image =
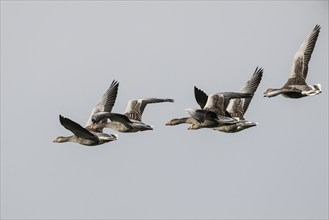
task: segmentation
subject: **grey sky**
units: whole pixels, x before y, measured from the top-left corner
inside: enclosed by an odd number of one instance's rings
[[[137,1],[69,1],[1,1],[1,219],[73,219],[150,218],[281,219],[328,219],[328,1],[280,1],[276,2],[206,1]],[[84,126],[91,110],[114,79],[120,82],[118,97],[113,112],[123,112],[129,99],[147,97],[174,98],[176,102],[148,105],[142,118],[145,122],[154,126],[155,130],[130,134],[119,133],[119,140],[95,147],[87,147],[73,143],[55,144],[51,141],[58,135],[71,135],[59,122],[58,115],[62,114]],[[185,125],[170,127],[164,125],[169,119],[186,116],[183,109],[197,107],[193,93],[193,86],[197,86],[209,94],[224,91],[238,91],[251,76],[257,65],[265,69],[263,79],[245,115],[246,119],[260,123],[255,127],[232,135],[209,130],[188,131]],[[279,97],[268,99],[261,94],[268,87],[280,87],[287,79],[293,56],[306,36],[317,23],[322,28],[310,62],[307,82],[311,84],[322,83],[321,95],[295,100]]]

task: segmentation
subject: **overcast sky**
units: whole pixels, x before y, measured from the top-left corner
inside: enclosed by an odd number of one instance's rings
[[[328,219],[328,1],[313,1],[243,1],[122,1],[1,1],[1,219],[75,219],[147,218],[280,219]],[[147,106],[143,116],[145,122],[154,126],[153,131],[125,134],[107,129],[104,131],[119,134],[119,140],[94,147],[88,147],[73,143],[52,143],[54,137],[72,134],[59,124],[59,113],[85,126],[90,112],[114,78],[121,83],[113,112],[123,113],[129,99],[152,97],[175,99],[175,103],[161,103]],[[257,126],[232,135],[207,129],[193,131],[187,130],[188,125],[168,127],[164,124],[172,118],[185,117],[184,109],[198,107],[194,97],[193,86],[197,86],[209,94],[225,91],[238,91],[251,76],[257,66],[264,68],[263,79],[245,115],[246,119],[259,123]],[[312,84],[321,83],[323,92],[319,95],[296,100],[279,96],[271,99],[262,97],[264,90],[269,87],[279,88],[286,82],[295,52],[317,23],[322,27],[310,62],[307,83]]]

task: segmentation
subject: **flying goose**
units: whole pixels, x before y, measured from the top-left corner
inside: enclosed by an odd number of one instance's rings
[[[118,136],[115,134],[106,134],[102,132],[102,128],[95,128],[97,129],[92,128],[92,115],[97,113],[101,111],[111,111],[114,105],[116,98],[118,90],[119,83],[117,81],[113,80],[109,88],[106,92],[102,97],[99,102],[92,110],[88,120],[85,128],[73,121],[60,115],[59,118],[61,124],[67,129],[71,131],[75,135],[67,137],[60,136],[56,138],[53,142],[57,143],[68,142],[73,142],[78,143],[84,145],[93,146],[102,144],[111,141],[117,140]]]
[[[308,71],[308,65],[317,40],[318,36],[320,32],[320,25],[316,25],[311,33],[307,36],[294,56],[293,61],[290,72],[290,76],[288,80],[282,88],[278,89],[268,88],[264,93],[264,97],[272,97],[276,96],[280,94],[287,98],[301,98],[306,96],[310,96],[317,95],[321,92],[321,85],[319,84],[311,85],[307,85],[306,80],[307,75]]]
[[[252,94],[241,92],[223,92],[221,93],[213,94],[208,97],[206,103],[204,98],[207,96],[197,96],[196,94],[196,99],[199,103],[200,107],[205,103],[204,107],[200,109],[186,109],[186,112],[192,116],[196,120],[200,123],[198,124],[193,124],[187,129],[192,130],[203,128],[212,128],[222,126],[228,124],[233,124],[237,122],[237,119],[231,117],[231,116],[226,109],[231,99],[242,98],[248,98],[252,97]],[[196,88],[198,92],[201,90]]]
[[[227,125],[220,126],[212,129],[224,132],[233,133],[238,132],[243,130],[257,125],[257,123],[245,120],[244,115],[247,110],[255,92],[257,89],[260,82],[262,78],[263,73],[263,69],[257,67],[254,72],[250,80],[247,81],[241,89],[240,92],[243,93],[248,93],[253,95],[249,98],[232,99],[229,104],[227,108],[227,112],[229,113],[231,117],[239,119],[236,123]]]
[[[117,140],[118,136],[115,134],[108,134],[100,132],[96,132],[83,127],[77,123],[71,120],[60,115],[59,118],[61,124],[67,129],[71,131],[74,135],[66,137],[60,136],[56,138],[53,142],[57,143],[68,142],[73,142],[78,143],[83,145],[92,146],[100,145],[111,141]]]
[[[174,102],[174,99],[150,98],[146,98],[144,99],[135,99],[129,101],[124,114],[113,113],[104,111],[97,113],[92,116],[93,128],[110,128],[116,130],[120,132],[133,132],[149,130],[153,130],[153,127],[142,122],[142,115],[147,104],[166,102]],[[110,121],[101,122],[99,121],[110,119]]]
[[[195,86],[194,85],[194,90],[195,98],[201,109],[186,109],[185,112],[189,114],[191,117],[177,118],[173,119],[166,123],[167,126],[171,126],[180,124],[184,123],[191,124],[191,126],[187,128],[190,130],[198,129],[207,127],[208,128],[216,127],[227,124],[232,124],[237,122],[237,119],[231,118],[230,114],[226,110],[227,105],[229,104],[229,100],[233,98],[250,97],[252,94],[239,93],[229,92],[225,92],[212,95],[208,97],[205,92]]]

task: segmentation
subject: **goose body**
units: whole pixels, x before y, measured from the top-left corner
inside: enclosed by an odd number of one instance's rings
[[[257,123],[249,121],[243,120],[238,120],[237,122],[232,124],[228,124],[212,128],[214,130],[223,132],[228,133],[235,133],[246,129],[252,127],[257,126]]]
[[[287,98],[300,98],[308,96],[318,95],[321,91],[321,84],[309,85],[306,83],[306,79],[308,72],[308,65],[318,37],[320,32],[320,26],[316,25],[310,34],[306,38],[301,45],[297,52],[295,53],[292,64],[289,78],[283,87],[277,89],[273,88],[268,88],[264,93],[264,97],[270,98],[281,94],[283,96]]]
[[[77,123],[71,120],[60,115],[59,118],[61,125],[72,132],[74,135],[66,137],[62,136],[57,137],[53,142],[58,143],[69,142],[73,142],[89,146],[94,146],[106,143],[112,141],[117,140],[118,136],[115,134],[107,134],[102,132],[103,128],[99,127],[100,128],[92,128],[92,115],[97,113],[101,111],[111,111],[116,99],[118,88],[119,83],[116,81],[114,79],[109,88],[106,92],[102,97],[98,104],[92,109],[91,114],[88,119],[85,127],[83,127]]]
[[[110,128],[116,130],[120,132],[133,132],[149,130],[153,130],[152,126],[146,124],[140,121],[132,119],[129,119],[126,115],[122,114],[105,112],[101,112],[94,115],[93,116],[93,120],[95,123],[92,128]],[[111,121],[103,123],[98,123],[96,122],[100,121],[106,119],[110,119]]]
[[[188,130],[195,130],[203,128],[213,128],[222,126],[235,124],[238,120],[230,117],[229,117],[218,115],[211,111],[196,109],[186,109],[185,111],[189,114],[190,114],[192,118],[196,120],[199,123],[193,123],[189,128],[188,126]]]
[[[166,102],[174,102],[174,99],[150,98],[144,99],[135,99],[129,101],[126,109],[124,114],[113,113],[104,111],[94,114],[92,118],[93,123],[93,128],[110,128],[116,130],[120,132],[136,132],[140,131],[153,130],[153,127],[142,122],[142,115],[147,104]],[[104,124],[99,122],[105,120]],[[110,118],[110,121],[106,120]]]

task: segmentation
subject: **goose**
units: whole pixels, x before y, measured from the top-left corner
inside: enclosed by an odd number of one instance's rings
[[[276,96],[280,94],[287,98],[300,98],[308,96],[318,95],[321,91],[321,84],[307,85],[306,80],[307,75],[308,71],[308,65],[318,37],[321,27],[318,25],[316,25],[313,30],[306,38],[301,45],[297,52],[295,53],[292,64],[289,78],[282,88],[277,89],[269,88],[264,92],[264,97],[270,98]]]
[[[217,127],[226,124],[232,124],[237,122],[237,119],[231,118],[229,114],[225,109],[228,104],[230,99],[235,98],[246,97],[250,97],[250,94],[227,92],[225,92],[211,95],[209,98],[204,91],[194,86],[194,90],[195,98],[201,109],[185,109],[185,112],[190,115],[190,117],[178,118],[173,119],[166,123],[167,126],[172,126],[185,123],[191,124],[188,130],[193,130],[208,127],[208,128],[213,127]],[[217,105],[216,107],[215,102]]]
[[[114,105],[116,98],[118,90],[119,83],[117,81],[113,80],[109,88],[106,92],[102,97],[97,105],[92,109],[91,114],[88,119],[85,128],[70,119],[64,117],[60,115],[59,118],[61,124],[67,129],[71,131],[75,135],[67,137],[60,136],[56,138],[53,142],[58,143],[69,142],[73,142],[89,146],[94,146],[98,145],[112,141],[117,140],[118,136],[115,134],[107,134],[102,132],[103,128],[92,128],[92,115],[102,111],[111,111]]]
[[[232,124],[225,125],[213,128],[213,130],[215,130],[229,133],[233,133],[238,132],[251,127],[257,126],[257,124],[258,123],[245,120],[244,115],[247,110],[255,92],[257,89],[261,81],[263,74],[263,69],[257,67],[254,72],[250,80],[247,81],[241,89],[239,92],[252,94],[253,95],[249,98],[232,99],[229,104],[227,108],[227,110],[231,117],[239,119],[236,123]]]
[[[242,98],[248,98],[252,97],[252,94],[243,92],[225,92],[214,94],[208,96],[201,90],[195,87],[195,97],[201,108],[202,109],[193,109],[187,108],[189,109],[184,110],[199,123],[192,124],[188,129],[190,130],[194,130],[202,128],[212,128],[220,126],[227,124],[233,124],[239,121],[231,116],[226,109],[231,99]]]
[[[257,125],[257,123],[248,121],[244,119],[244,115],[247,110],[255,92],[262,78],[263,72],[263,68],[256,67],[256,68],[250,80],[248,80],[240,90],[240,94],[249,94],[251,97],[241,98],[231,98],[228,103],[224,101],[218,102],[219,106],[215,110],[211,110],[211,112],[218,112],[215,114],[211,113],[210,115],[208,111],[197,110],[188,112],[202,122],[204,119],[204,117],[208,117],[208,121],[213,122],[211,123],[207,122],[206,125],[195,126],[195,124],[188,129],[197,129],[203,127],[209,127],[215,130],[231,133],[237,132]],[[200,89],[195,89],[195,96],[197,101],[200,105],[201,108],[204,104],[206,99],[208,102],[209,97]],[[218,116],[219,118],[218,126],[214,126],[218,120]],[[230,121],[229,118],[235,119],[234,121]],[[203,108],[206,109],[206,107]]]
[[[57,143],[68,142],[73,142],[88,146],[94,146],[103,144],[112,141],[117,140],[118,136],[115,134],[108,134],[100,132],[96,132],[85,128],[73,121],[60,115],[59,118],[61,124],[67,129],[71,131],[74,135],[66,137],[62,136],[57,137],[53,142]]]
[[[96,113],[92,117],[93,124],[93,128],[97,129],[100,128],[110,128],[120,132],[136,132],[140,131],[153,130],[153,127],[142,122],[142,115],[147,104],[159,103],[166,102],[174,102],[174,99],[162,98],[145,98],[143,99],[134,99],[129,101],[124,114],[114,113],[109,112],[105,111]],[[111,121],[106,121],[108,118]],[[106,120],[104,122],[99,122]]]

